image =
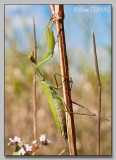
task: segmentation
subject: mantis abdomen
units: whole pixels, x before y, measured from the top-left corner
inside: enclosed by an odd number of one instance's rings
[[[49,87],[47,83],[44,81],[42,81],[42,85],[44,89],[44,91],[46,95],[47,99],[49,103],[50,108],[56,124],[58,129],[61,133],[62,136],[65,141],[67,140],[67,134],[66,119],[64,110],[64,106],[62,100],[61,100],[59,95],[56,93],[54,89]]]

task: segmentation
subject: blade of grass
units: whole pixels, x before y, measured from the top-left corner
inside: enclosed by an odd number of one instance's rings
[[[98,86],[98,97],[99,95],[98,102],[99,103],[98,110],[98,118],[97,133],[97,155],[100,155],[100,135],[101,121],[101,84],[99,70],[97,56],[96,48],[95,35],[93,30],[92,33],[93,42],[94,56],[95,64],[96,74]]]
[[[36,74],[34,70],[33,81],[33,140],[36,140],[37,138],[37,133],[35,132],[37,132],[36,117],[36,107],[37,109],[36,105],[37,107],[36,100]],[[33,19],[34,36],[34,52],[33,52],[35,60],[37,61],[37,48],[36,37],[35,22],[34,18]],[[35,155],[35,152],[33,152],[33,155]],[[32,149],[35,150],[35,148]]]

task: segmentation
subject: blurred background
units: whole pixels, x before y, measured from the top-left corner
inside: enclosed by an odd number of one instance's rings
[[[88,107],[92,112],[97,114],[98,104],[98,89],[96,76],[92,43],[92,28],[95,32],[97,52],[102,88],[102,117],[110,119],[110,121],[101,120],[101,155],[111,155],[111,5],[64,5],[65,19],[64,23],[68,58],[69,64],[69,73],[73,80],[72,95],[72,100]],[[48,5],[5,5],[5,155],[11,155],[14,150],[14,146],[9,146],[7,145],[9,137],[20,136],[25,142],[30,144],[33,139],[32,128],[33,130],[32,121],[32,115],[33,105],[32,107],[33,93],[33,68],[27,57],[30,52],[33,51],[34,46],[33,31],[33,17],[35,18],[37,39],[38,62],[47,52],[46,29],[47,22],[51,17],[51,13]],[[36,154],[39,155],[58,155],[65,148],[63,155],[69,155],[68,147],[62,139],[60,134],[57,129],[54,121],[47,101],[39,80],[37,78],[37,133],[38,139],[41,134],[45,133],[48,139],[52,140],[52,144],[48,147],[44,146],[39,149]],[[76,142],[78,151],[78,155],[96,155],[97,141],[97,118],[87,117],[88,116],[75,115]],[[60,69],[58,48],[58,44],[56,43],[54,56],[51,60],[41,67],[41,71],[48,79],[54,83],[53,73],[60,73]],[[74,105],[73,106],[75,112],[87,113],[86,110]],[[55,25],[53,28],[56,41],[57,39]],[[61,84],[60,77],[58,77],[59,84]],[[62,91],[61,90],[57,92],[62,95]]]

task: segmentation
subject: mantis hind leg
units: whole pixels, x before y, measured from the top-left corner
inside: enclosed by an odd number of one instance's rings
[[[96,114],[91,112],[91,111],[84,106],[78,103],[72,101],[72,103],[73,103],[84,109],[90,113],[90,114],[83,113],[71,112],[67,110],[67,112],[75,114],[86,115],[96,116]],[[62,101],[66,109],[67,109],[67,107],[63,99],[62,100]]]
[[[67,110],[64,110],[64,111],[69,113],[72,114],[76,114],[85,116],[96,117],[97,119],[98,116],[94,113],[93,113],[88,110],[90,113],[81,113],[75,112],[71,112]],[[101,120],[111,121],[109,119],[105,118],[101,118]],[[64,101],[65,100],[62,101],[64,105],[66,108],[67,109],[66,105]],[[79,104],[77,104],[80,106],[83,106]],[[85,108],[84,105],[83,107]]]
[[[77,105],[82,108],[84,109],[92,115],[95,115],[95,113],[93,113],[86,107],[85,106],[71,100],[73,104]],[[64,77],[66,77],[62,75],[57,73],[54,73],[54,77],[56,84],[57,88],[62,88],[62,86],[59,87],[58,84],[57,80],[56,75]],[[71,92],[73,81],[71,77],[69,77],[70,89]],[[65,103],[63,99],[62,99],[64,106],[67,108]],[[63,80],[65,81],[68,77],[67,77]],[[77,113],[73,113],[76,114],[77,114]],[[68,110],[67,112],[69,112]],[[82,113],[80,113],[80,114],[81,114]],[[78,114],[79,114],[79,113],[78,113]]]
[[[72,102],[72,103],[84,109],[90,113],[91,114],[95,115],[95,113],[93,113],[86,107],[85,106],[73,101]]]
[[[63,109],[64,112],[67,112],[71,114],[76,114],[85,116],[96,117],[97,119],[98,116],[96,114],[89,111],[91,113],[86,113],[72,112],[68,111],[67,107],[62,97],[62,102],[64,105],[66,109],[67,110]],[[111,121],[109,119],[105,118],[101,118],[101,120]],[[80,104],[77,105],[82,106]],[[83,105],[83,107],[84,107],[84,106]]]

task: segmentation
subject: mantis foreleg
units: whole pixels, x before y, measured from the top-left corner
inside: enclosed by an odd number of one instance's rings
[[[46,30],[47,41],[48,47],[48,51],[45,56],[46,57],[42,58],[40,62],[36,64],[38,65],[35,66],[36,69],[39,69],[40,67],[41,66],[45,63],[50,59],[52,58],[50,57],[52,57],[54,53],[55,41],[54,34],[52,30],[52,26],[50,29],[47,25]]]

